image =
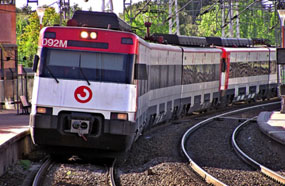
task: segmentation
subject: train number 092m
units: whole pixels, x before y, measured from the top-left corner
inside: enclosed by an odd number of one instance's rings
[[[42,46],[56,47],[63,48],[67,48],[67,40],[50,39],[48,39],[44,38],[42,44],[44,45]]]

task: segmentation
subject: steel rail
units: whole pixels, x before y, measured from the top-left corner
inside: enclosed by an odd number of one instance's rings
[[[114,173],[115,169],[114,169],[116,161],[116,160],[115,158],[112,164],[109,169],[109,172],[110,176],[111,186],[116,186],[115,178]]]
[[[202,121],[198,123],[192,127],[187,130],[184,134],[181,140],[181,147],[184,154],[187,157],[190,164],[191,168],[203,178],[207,183],[212,184],[218,186],[225,186],[226,184],[222,182],[208,173],[194,162],[187,152],[185,146],[186,141],[192,133],[201,127],[212,121],[217,118],[232,114],[260,107],[264,106],[268,106],[276,104],[280,104],[280,101],[277,102],[264,104],[258,105],[253,106],[240,109],[239,109],[232,111],[217,115]]]
[[[232,145],[235,151],[241,159],[251,166],[255,168],[265,175],[276,181],[280,183],[285,184],[285,177],[270,169],[262,165],[250,157],[244,152],[241,150],[236,141],[237,136],[243,127],[251,121],[257,118],[258,117],[254,117],[252,118],[247,120],[241,123],[234,131],[232,135]]]
[[[45,174],[50,166],[52,165],[52,161],[50,157],[41,165],[41,166],[39,170],[35,176],[34,180],[33,181],[32,186],[41,186],[43,183],[44,178]]]

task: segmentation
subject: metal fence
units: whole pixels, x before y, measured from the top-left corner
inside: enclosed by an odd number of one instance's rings
[[[0,70],[0,96],[1,108],[4,109],[15,109],[19,110],[21,106],[20,101],[20,96],[25,96],[30,103],[32,96],[32,92],[34,73],[32,73],[30,69],[24,68],[21,74],[17,73],[16,69],[8,68],[10,69]]]

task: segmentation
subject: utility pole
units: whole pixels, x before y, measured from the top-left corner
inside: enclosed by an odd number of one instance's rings
[[[236,23],[236,37],[239,38],[240,38],[240,27],[239,20],[240,22],[239,17],[239,4],[238,0],[236,0],[236,16],[237,14]]]
[[[59,5],[58,3],[59,7],[60,21],[60,25],[62,25],[63,18],[65,20],[70,18],[70,0],[59,0]]]
[[[63,8],[64,14],[64,18],[65,20],[70,18],[70,0],[64,0],[63,5],[64,7]]]
[[[222,14],[222,37],[225,37],[225,26],[224,28],[225,22],[225,5],[224,0],[222,0],[221,8]]]
[[[62,25],[62,0],[59,0],[59,7],[60,21],[60,25]]]
[[[132,25],[133,18],[132,9],[132,0],[126,1],[128,0],[123,0],[123,16],[125,20],[125,14],[128,14],[128,16],[130,20],[130,25]],[[130,8],[128,12],[127,6],[131,7]]]
[[[171,0],[169,0],[169,18],[170,16],[169,23],[169,34],[172,34],[172,9],[173,1]]]
[[[109,0],[106,4],[105,0],[102,0],[102,9],[101,7],[102,12],[113,12],[113,1],[111,0]]]
[[[233,37],[233,23],[232,19],[233,15],[233,11],[232,0],[229,0],[229,16],[230,14],[229,19],[230,23],[229,21],[229,27],[230,35],[228,36]]]
[[[180,35],[179,24],[179,19],[178,6],[178,2],[177,1],[179,0],[175,0],[175,7],[176,19],[175,17],[176,23],[176,34],[179,35]]]
[[[170,17],[169,22],[169,34],[172,34],[173,25],[176,24],[176,33],[174,34],[180,35],[179,26],[179,20],[178,5],[178,0],[169,0],[169,19]],[[173,4],[175,4],[175,9],[174,13],[172,13],[173,9]],[[174,19],[172,18],[175,17]]]

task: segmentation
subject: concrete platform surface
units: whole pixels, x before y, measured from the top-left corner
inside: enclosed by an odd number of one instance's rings
[[[16,110],[0,110],[0,147],[6,142],[10,140],[10,139],[23,132],[29,130],[29,115],[19,115]]]
[[[23,155],[27,154],[31,151],[33,146],[31,140],[29,133],[29,115],[19,115],[16,110],[0,110],[0,177],[7,171],[9,166],[11,166],[16,163],[20,159],[21,159]]]
[[[263,133],[267,135],[273,139],[285,145],[285,114],[282,114],[278,111],[273,111],[275,112],[261,112],[258,117],[257,119],[258,125],[260,129]]]

